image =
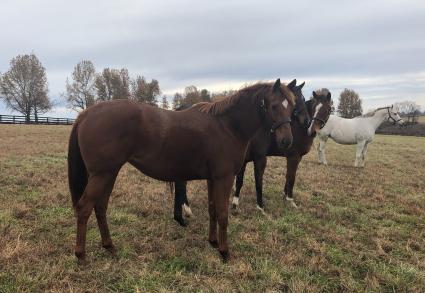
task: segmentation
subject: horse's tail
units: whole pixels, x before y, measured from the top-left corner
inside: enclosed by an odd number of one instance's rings
[[[69,142],[68,155],[68,179],[71,196],[74,209],[75,209],[77,204],[83,193],[87,185],[88,179],[87,170],[81,155],[80,148],[78,142],[78,121],[76,121],[73,126],[71,133]]]

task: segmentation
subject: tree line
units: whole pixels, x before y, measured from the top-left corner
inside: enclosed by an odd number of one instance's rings
[[[83,60],[75,66],[71,75],[66,80],[64,97],[69,107],[77,111],[83,110],[99,102],[117,99],[127,99],[156,106],[160,106],[165,109],[171,109],[167,98],[164,94],[159,102],[158,99],[162,94],[158,80],[154,79],[149,81],[142,75],[137,75],[131,79],[128,69],[104,68],[101,72],[97,72],[93,63],[89,60]],[[36,122],[39,115],[44,114],[52,108],[53,104],[48,95],[48,85],[46,71],[35,54],[17,55],[10,62],[10,69],[2,75],[0,72],[0,99],[3,99],[9,109],[16,111],[26,116],[26,120],[30,122],[30,116],[34,114]],[[205,89],[198,89],[195,85],[186,86],[182,93],[176,92],[173,97],[171,108],[176,109],[181,106],[190,105],[200,102],[208,102],[218,100],[234,93],[235,91],[227,91],[212,93]],[[358,93],[351,89],[346,88],[340,93],[338,106],[336,110],[339,116],[346,118],[352,118],[363,114],[362,101]],[[413,102],[404,101],[396,104],[400,113],[413,119],[420,114],[420,106]]]

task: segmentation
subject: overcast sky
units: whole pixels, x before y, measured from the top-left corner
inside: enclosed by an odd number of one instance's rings
[[[56,99],[65,89],[65,81],[79,61],[86,59],[93,61],[99,72],[105,67],[119,68],[127,67],[132,75],[138,74],[157,79],[164,94],[171,95],[189,85],[212,90],[238,89],[245,83],[273,80],[278,77],[288,82],[294,78],[306,82],[304,95],[308,97],[313,89],[325,87],[330,89],[336,101],[342,88],[351,88],[360,93],[365,110],[405,100],[415,101],[425,109],[425,1],[393,1],[389,0],[347,1],[231,1],[174,1],[108,0],[96,1],[66,0],[0,0],[0,72],[8,71],[10,59],[17,55],[34,52],[46,68],[49,82],[50,96]],[[49,114],[53,116],[71,116],[76,115],[59,103],[59,107]],[[7,113],[2,103],[0,113]]]

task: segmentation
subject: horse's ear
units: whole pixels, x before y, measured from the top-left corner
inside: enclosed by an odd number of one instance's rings
[[[297,82],[295,78],[294,80],[292,80],[287,86],[289,90],[290,88],[291,92],[296,86],[296,82]]]
[[[326,97],[329,102],[331,99],[331,94],[332,93],[328,92]]]
[[[317,99],[318,97],[315,91],[313,91],[312,94],[314,99]]]
[[[281,82],[279,77],[275,82],[273,88],[273,92],[280,92],[281,88]]]
[[[305,83],[305,81],[298,86],[300,90],[301,89],[304,87]]]

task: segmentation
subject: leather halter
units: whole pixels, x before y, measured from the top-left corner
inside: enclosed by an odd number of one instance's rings
[[[291,119],[287,119],[282,121],[273,123],[270,129],[270,132],[274,132],[281,126],[287,123],[291,123]],[[266,110],[264,99],[262,99],[260,103],[260,107],[262,114],[263,117],[265,117],[266,112],[267,114],[267,108]]]
[[[396,119],[392,117],[389,109],[391,108],[387,107],[388,115],[388,116],[387,120],[389,121],[391,120],[394,125],[403,119],[400,119],[402,118],[396,120]]]

